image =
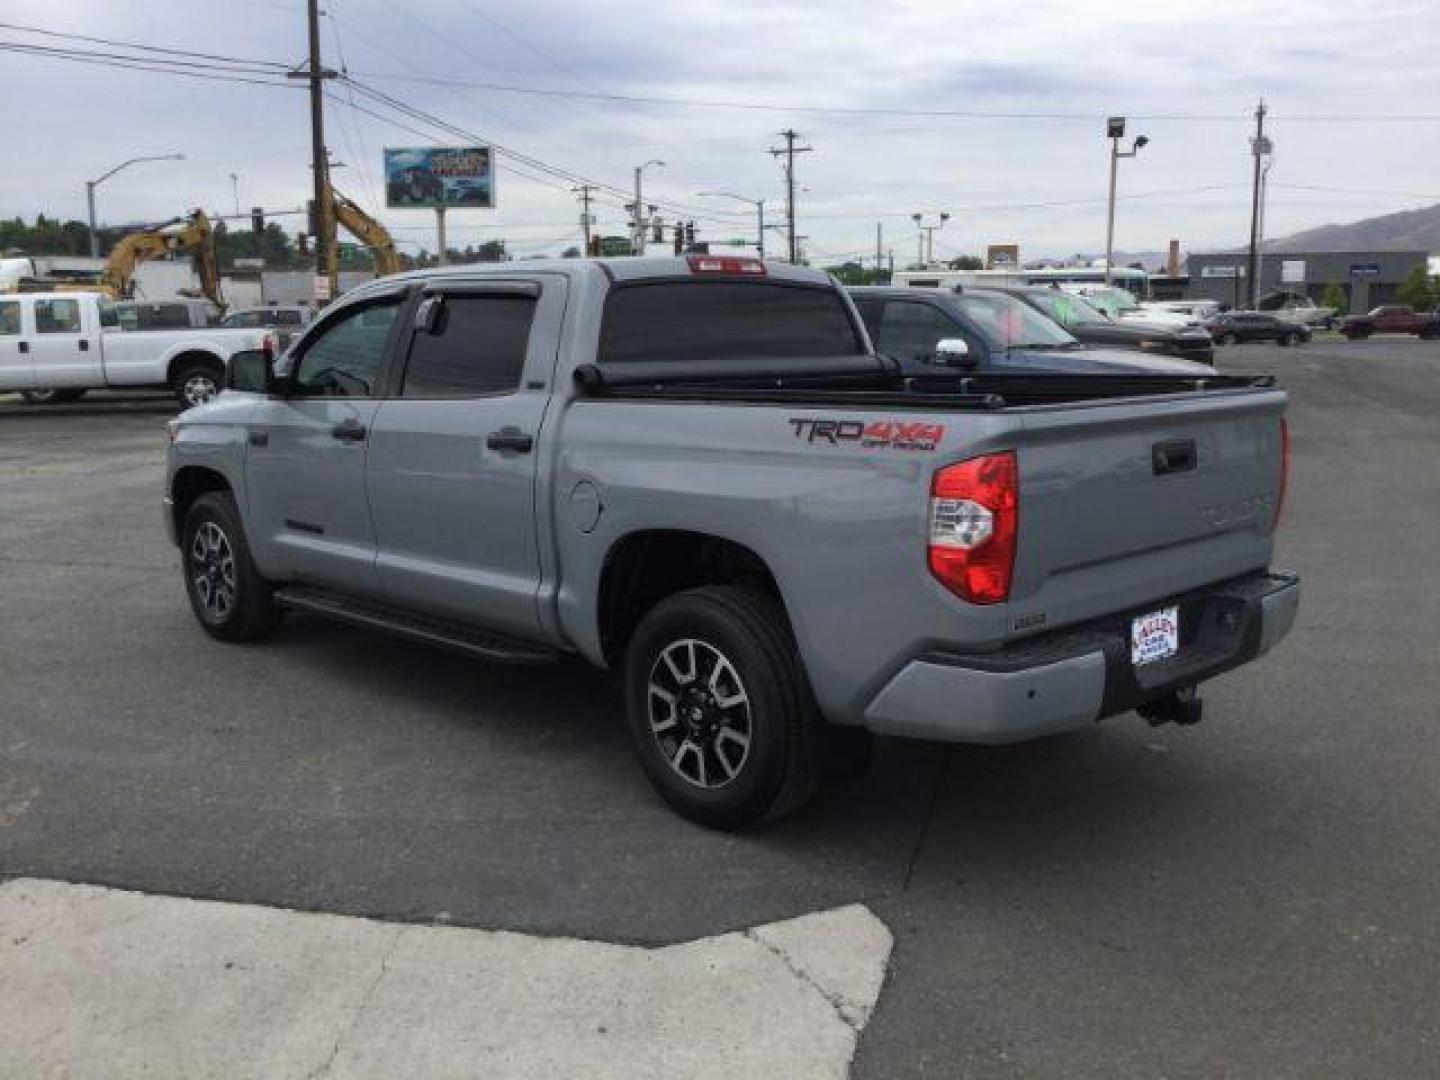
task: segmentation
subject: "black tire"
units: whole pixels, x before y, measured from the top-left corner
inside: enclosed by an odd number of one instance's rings
[[[211,400],[223,389],[223,373],[219,365],[211,361],[194,361],[181,364],[177,369],[171,388],[178,402],[185,408],[195,407]]]
[[[207,493],[197,498],[187,513],[182,530],[181,559],[183,578],[192,609],[203,629],[214,638],[229,642],[247,641],[267,635],[279,624],[280,612],[273,598],[273,588],[259,573],[252,560],[234,497],[227,491]]]
[[[738,586],[708,586],[677,593],[660,602],[646,615],[631,639],[624,665],[627,715],[636,751],[649,780],[663,799],[683,817],[712,828],[734,830],[788,814],[813,796],[820,774],[818,735],[820,723],[783,610],[767,596]]]
[[[86,393],[86,389],[74,389],[47,388],[21,391],[21,396],[29,404],[53,404],[73,402],[81,399]]]
[[[1237,335],[1232,332],[1225,332],[1215,339],[1216,345],[1233,345],[1238,344],[1239,339]]]
[[[1298,344],[1301,336],[1297,333],[1292,331],[1281,335],[1279,339],[1278,344],[1283,347],[1292,347]]]

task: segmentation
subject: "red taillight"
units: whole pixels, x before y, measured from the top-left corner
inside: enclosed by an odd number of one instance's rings
[[[750,276],[763,276],[767,273],[764,262],[758,258],[726,256],[710,256],[696,255],[687,257],[692,274],[716,274]]]
[[[277,344],[275,336],[271,333],[267,332],[262,336],[261,349],[262,353],[268,358],[273,358],[277,350],[276,346]]]
[[[1014,567],[1018,520],[1018,470],[1013,450],[970,459],[938,470],[933,476],[930,505],[928,561],[931,573],[953,593],[974,604],[992,604],[1008,600]]]
[[[1280,422],[1281,466],[1278,491],[1272,529],[1279,526],[1288,487],[1288,477],[1290,469],[1290,439],[1287,420],[1282,417]]]

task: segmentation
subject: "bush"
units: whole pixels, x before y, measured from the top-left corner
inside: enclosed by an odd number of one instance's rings
[[[1399,303],[1409,305],[1419,311],[1428,311],[1437,304],[1437,289],[1435,280],[1428,275],[1426,266],[1421,264],[1414,267],[1397,290],[1396,298]]]
[[[1326,285],[1323,291],[1319,302],[1319,306],[1332,309],[1342,316],[1349,313],[1349,298],[1344,287],[1335,281]]]

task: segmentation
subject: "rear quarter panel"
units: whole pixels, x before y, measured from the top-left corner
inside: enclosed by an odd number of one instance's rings
[[[937,414],[905,410],[840,412],[766,405],[581,400],[569,402],[550,437],[558,444],[552,489],[556,559],[563,572],[555,598],[562,634],[594,662],[603,663],[597,618],[597,595],[607,553],[627,535],[645,529],[676,529],[710,534],[743,545],[763,558],[778,584],[817,698],[826,715],[839,722],[859,722],[864,703],[907,657],[928,644],[950,643],[982,648],[1004,636],[1005,606],[977,607],[962,603],[930,576],[926,560],[929,485],[936,467],[1004,445],[1016,421],[996,413]],[[876,423],[895,421],[944,425],[933,449],[903,449],[813,438],[802,421],[808,418]],[[589,484],[598,489],[603,510],[593,532],[583,532],[570,503],[577,488]]]

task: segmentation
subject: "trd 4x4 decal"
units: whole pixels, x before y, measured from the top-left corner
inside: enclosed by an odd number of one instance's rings
[[[844,443],[857,443],[864,449],[887,449],[925,451],[933,451],[944,436],[945,425],[921,421],[883,420],[879,421],[841,420],[810,418],[791,418],[789,422],[797,439],[810,443],[823,442],[833,445]]]

